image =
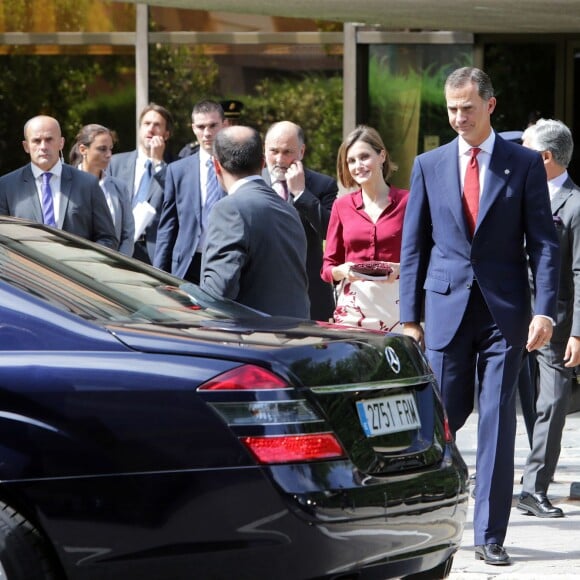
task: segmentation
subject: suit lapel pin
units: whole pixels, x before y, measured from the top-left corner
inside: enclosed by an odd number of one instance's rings
[[[509,175],[510,174],[510,170],[509,169],[505,169],[504,171],[505,175]]]

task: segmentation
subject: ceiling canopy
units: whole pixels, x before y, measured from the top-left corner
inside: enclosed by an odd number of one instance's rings
[[[311,19],[379,25],[386,29],[442,30],[481,33],[580,33],[580,2],[575,0],[354,0],[124,0],[130,2],[176,8]]]

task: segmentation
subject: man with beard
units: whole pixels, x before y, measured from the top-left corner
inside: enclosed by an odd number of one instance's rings
[[[264,180],[284,199],[298,211],[307,238],[307,259],[306,264],[311,305],[310,316],[313,320],[328,321],[332,316],[334,309],[333,287],[322,280],[320,274],[322,265],[323,245],[326,235],[331,209],[338,192],[338,188],[336,180],[326,175],[305,168],[302,162],[306,148],[304,133],[301,127],[289,121],[281,121],[272,125],[267,132],[265,139],[265,155],[267,167],[263,172]]]

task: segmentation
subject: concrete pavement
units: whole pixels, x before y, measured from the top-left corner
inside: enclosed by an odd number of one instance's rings
[[[455,556],[450,580],[481,580],[499,577],[512,580],[536,580],[580,578],[580,498],[570,496],[572,482],[580,482],[580,411],[568,415],[562,441],[562,450],[554,481],[549,488],[548,495],[553,504],[563,509],[565,518],[543,519],[526,515],[515,507],[521,487],[520,480],[529,448],[523,417],[519,413],[516,441],[513,506],[505,546],[513,562],[512,566],[492,566],[475,559],[473,535],[473,500],[470,499],[468,518],[461,547]],[[475,461],[477,413],[473,413],[468,422],[457,434],[457,443],[472,474],[475,470]]]

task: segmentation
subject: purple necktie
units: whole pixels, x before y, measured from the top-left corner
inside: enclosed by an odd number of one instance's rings
[[[42,173],[42,184],[41,188],[42,198],[42,204],[43,220],[44,224],[54,227],[56,227],[52,190],[50,184],[50,180],[53,174],[49,172]]]
[[[284,181],[278,181],[273,184],[273,188],[278,194],[281,198],[287,201],[288,199],[288,194],[287,183]]]

